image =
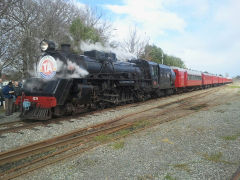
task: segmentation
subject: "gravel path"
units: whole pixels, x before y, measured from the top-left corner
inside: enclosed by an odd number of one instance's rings
[[[232,89],[231,91],[236,94],[236,99],[230,102],[227,98],[223,104],[207,110],[198,112],[190,116],[156,126],[156,127],[135,134],[115,142],[107,144],[75,157],[47,167],[16,179],[110,179],[164,179],[168,180],[181,179],[214,179],[221,180],[230,179],[232,175],[240,165],[240,94],[238,89]]]
[[[53,123],[48,125],[48,127],[44,126],[37,126],[32,129],[27,129],[21,130],[17,133],[5,133],[0,136],[0,152],[2,152],[14,148],[35,142],[36,142],[61,135],[77,129],[87,127],[97,123],[99,123],[115,118],[122,116],[122,115],[140,111],[145,108],[148,108],[152,106],[155,106],[171,102],[187,97],[197,94],[205,92],[206,90],[196,91],[189,93],[174,96],[163,98],[156,100],[151,100],[142,104],[137,106],[133,104],[131,108],[130,107],[114,110],[106,111],[103,113],[96,113],[93,115],[89,115],[82,117],[71,119],[71,121],[63,121],[59,123],[55,124],[53,119]],[[15,114],[6,118],[0,119],[1,123],[14,121],[18,119],[16,112]]]

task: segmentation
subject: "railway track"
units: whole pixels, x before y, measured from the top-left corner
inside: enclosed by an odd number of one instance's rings
[[[107,142],[109,142],[123,137],[129,134],[166,122],[186,116],[195,112],[193,107],[196,107],[196,103],[207,103],[210,99],[202,101],[202,97],[210,91],[199,94],[166,104],[145,109],[139,112],[128,114],[88,128],[83,128],[61,136],[25,146],[9,151],[0,153],[0,176],[4,179],[9,179],[17,177],[45,166],[54,163],[81,153]],[[95,141],[95,138],[100,136],[109,136],[110,138],[103,142]],[[152,121],[147,121],[143,124],[144,114],[149,111],[151,115],[146,116]],[[157,108],[160,112],[152,114],[151,111],[156,110]],[[126,134],[119,133],[123,130],[130,132]],[[176,111],[175,114],[168,115],[171,111]],[[142,119],[136,116],[138,115],[142,116]],[[193,98],[194,102],[190,102]]]
[[[29,121],[31,120],[26,121],[20,120],[11,122],[3,123],[0,124],[0,135],[6,133],[13,132],[17,132],[23,129],[32,129],[37,126],[42,126],[47,127],[52,124],[58,124],[62,122],[63,121],[67,121],[72,122],[71,119],[73,118],[77,118],[82,117],[96,113],[100,113],[104,111],[102,110],[96,110],[98,111],[93,111],[83,112],[77,115],[68,116],[54,119],[55,120],[39,121]],[[105,110],[107,110],[106,108]]]
[[[68,116],[54,119],[55,120],[41,121],[19,121],[21,120],[11,122],[3,123],[0,124],[0,135],[4,134],[5,133],[16,132],[14,133],[21,131],[19,130],[28,129],[33,129],[38,126],[42,126],[46,127],[46,128],[52,124],[58,124],[62,122],[62,121],[66,121],[73,122],[70,120],[74,118],[76,119],[80,117],[84,117],[90,115],[94,115],[105,112],[110,111],[116,111],[120,110],[124,108],[129,108],[147,104],[152,104],[150,103],[160,100],[158,99],[153,99],[143,102],[141,102],[119,106],[113,108],[109,108],[101,110],[98,110],[84,111],[81,113],[77,115]],[[198,96],[202,94],[206,94],[215,90],[220,89],[218,88],[213,88],[215,89],[210,89],[205,91],[205,92],[195,95],[192,97]],[[163,100],[164,100],[168,98],[169,97],[164,97],[160,99]],[[174,95],[170,97],[179,96],[179,94],[178,94]],[[165,106],[169,105],[169,103],[168,103],[164,104],[162,105]],[[181,99],[184,100],[188,98],[188,97]],[[177,102],[173,102],[171,103],[175,103]]]
[[[233,175],[231,179],[232,180],[239,180],[240,178],[240,166],[235,173]]]

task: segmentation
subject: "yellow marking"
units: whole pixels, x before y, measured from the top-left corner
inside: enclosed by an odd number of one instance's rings
[[[169,144],[175,144],[167,138],[165,138],[160,141],[165,142]]]

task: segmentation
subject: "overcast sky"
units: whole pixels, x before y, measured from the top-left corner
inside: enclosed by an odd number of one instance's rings
[[[104,18],[113,22],[114,28],[115,39],[120,40],[124,39],[128,36],[130,26],[136,26],[143,35],[150,37],[150,42],[155,44],[163,49],[167,53],[181,58],[185,63],[188,68],[225,75],[227,73],[232,77],[240,74],[240,0],[120,0],[116,1],[110,0],[75,0],[82,4],[86,4],[101,9],[105,14]]]

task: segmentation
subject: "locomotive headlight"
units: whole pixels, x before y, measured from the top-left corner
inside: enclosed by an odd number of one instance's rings
[[[42,40],[40,44],[40,47],[42,51],[53,50],[55,50],[55,45],[52,41]]]
[[[42,51],[46,51],[48,48],[48,42],[45,40],[43,40],[42,42],[41,40],[40,47]]]

